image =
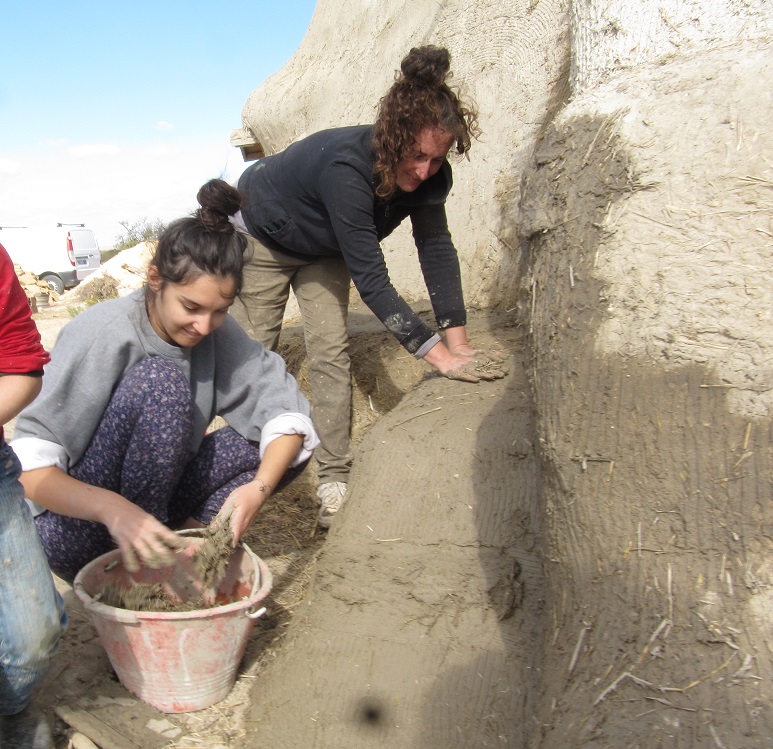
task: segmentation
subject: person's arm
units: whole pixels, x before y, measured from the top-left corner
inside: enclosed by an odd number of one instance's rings
[[[273,492],[291,466],[297,466],[309,459],[319,440],[310,417],[311,408],[293,376],[288,373],[283,358],[250,338],[236,321],[231,317],[213,334],[214,358],[217,362],[216,387],[217,414],[225,419],[229,426],[246,440],[259,444],[260,457],[255,478],[252,482],[237,489],[227,498],[213,522],[221,523],[230,515],[235,542],[240,539],[266,500]]]
[[[343,163],[336,163],[324,171],[319,180],[318,189],[339,248],[359,294],[366,305],[409,352],[415,355],[422,345],[433,336],[433,332],[408,305],[391,283],[386,262],[380,245],[374,210],[375,198],[372,185],[358,169]]]
[[[17,416],[19,412],[33,401],[40,391],[42,384],[41,378],[27,375],[2,375],[0,379],[0,425],[4,425]]]
[[[0,427],[16,417],[22,409],[31,403],[40,392],[42,371],[49,358],[41,343],[40,336],[33,319],[28,301],[14,270],[13,264],[4,247],[0,245]]]
[[[234,490],[224,503],[215,521],[219,523],[229,518],[234,537],[234,545],[238,542],[295,459],[302,447],[304,436],[300,434],[285,434],[277,437],[268,444],[255,477],[251,482]]]
[[[79,481],[57,467],[49,466],[23,472],[21,478],[26,497],[41,506],[58,514],[104,524],[119,546],[126,568],[130,571],[138,570],[140,564],[151,567],[165,566],[174,562],[174,552],[185,546],[185,541],[149,514],[117,493]]]
[[[505,373],[500,367],[492,366],[501,363],[505,358],[498,352],[484,352],[471,347],[466,330],[466,315],[458,256],[448,228],[445,206],[442,202],[418,206],[411,213],[413,232],[422,271],[438,325],[445,340],[438,342],[427,351],[422,358],[435,368],[440,374],[448,378],[474,382],[501,378]]]
[[[463,353],[469,348],[464,329],[466,320],[459,276],[458,259],[448,231],[443,203],[424,206],[410,214],[423,272],[437,317],[446,321],[444,333],[450,345],[461,346],[454,354],[444,342],[438,341],[428,351],[421,353],[435,334],[420,319],[391,284],[374,223],[372,188],[357,170],[338,164],[322,174],[319,188],[345,261],[362,299],[411,354],[419,355],[445,377],[473,382],[502,378],[506,372],[486,366]],[[485,357],[487,361],[497,360],[493,357]]]

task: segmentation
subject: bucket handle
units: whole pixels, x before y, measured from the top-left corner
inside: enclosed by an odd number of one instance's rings
[[[244,612],[246,617],[252,619],[257,619],[264,615],[267,611],[266,607],[262,607],[257,610],[252,612],[248,611]]]

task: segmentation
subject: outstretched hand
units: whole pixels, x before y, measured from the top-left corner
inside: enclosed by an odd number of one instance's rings
[[[493,380],[503,378],[509,371],[507,367],[503,366],[506,356],[498,350],[487,351],[476,349],[465,343],[449,348],[449,352],[453,355],[453,361],[450,367],[439,369],[442,375],[450,379],[472,382],[478,382],[482,380]]]
[[[449,379],[459,380],[472,383],[500,379],[508,373],[504,354],[498,350],[488,351],[483,351],[470,346],[463,327],[448,329],[446,333],[449,343],[437,342],[424,357],[425,361],[434,367],[443,376]]]
[[[502,367],[500,362],[485,361],[464,358],[458,365],[440,373],[445,377],[449,379],[476,383],[482,380],[488,381],[503,378],[507,373],[507,369]]]

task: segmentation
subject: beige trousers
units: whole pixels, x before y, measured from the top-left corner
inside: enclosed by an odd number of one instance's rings
[[[347,482],[351,461],[350,446],[351,406],[351,381],[347,326],[350,282],[350,274],[341,256],[329,258],[302,259],[271,250],[252,237],[248,237],[249,243],[244,271],[244,284],[241,297],[253,336],[271,350],[276,350],[290,287],[296,296],[302,316],[306,349],[309,361],[310,391],[309,398],[312,405],[312,418],[321,443],[315,452],[320,483],[335,481]]]

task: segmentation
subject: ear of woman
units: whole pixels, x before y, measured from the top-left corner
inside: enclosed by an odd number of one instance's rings
[[[147,284],[150,289],[155,293],[159,292],[163,284],[163,281],[159,273],[158,268],[154,265],[150,265],[147,270],[146,274]]]

